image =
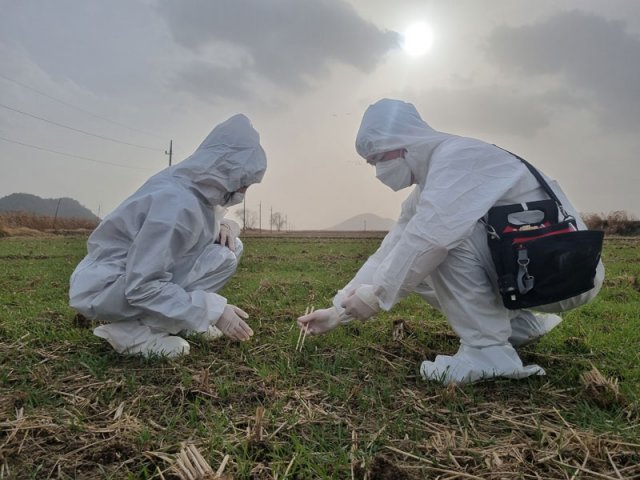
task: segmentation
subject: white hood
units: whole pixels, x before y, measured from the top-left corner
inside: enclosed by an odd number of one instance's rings
[[[212,205],[223,205],[225,194],[233,192],[261,181],[266,171],[266,155],[260,144],[259,134],[252,126],[250,120],[242,114],[237,114],[215,127],[193,154],[183,161],[170,169],[170,174],[188,187],[195,190]]]
[[[364,114],[356,139],[356,150],[365,159],[373,155],[400,149],[407,149],[405,158],[418,183],[424,184],[430,160],[434,150],[445,141],[456,137],[452,135],[436,131],[425,122],[412,104],[397,100],[387,99],[382,99],[368,107]]]

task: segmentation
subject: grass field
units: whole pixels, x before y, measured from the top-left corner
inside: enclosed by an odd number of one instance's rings
[[[417,372],[421,361],[457,351],[457,339],[441,315],[413,296],[372,322],[351,325],[320,338],[307,337],[301,352],[295,351],[298,333],[293,321],[309,306],[324,307],[381,241],[374,238],[320,238],[285,236],[245,238],[245,254],[238,272],[222,293],[250,313],[255,338],[244,344],[190,337],[192,355],[175,361],[120,357],[91,333],[92,324],[77,320],[67,304],[68,277],[85,252],[84,237],[0,238],[0,478],[158,478],[189,478],[186,471],[197,455],[223,478],[287,479],[552,478],[640,478],[640,238],[607,238],[604,257],[608,277],[597,301],[564,316],[565,322],[538,343],[519,350],[525,363],[539,363],[548,375],[519,381],[497,380],[459,388],[424,382]]]

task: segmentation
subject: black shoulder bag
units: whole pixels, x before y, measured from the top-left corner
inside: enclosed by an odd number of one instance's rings
[[[575,218],[567,213],[558,198],[538,171],[523,158],[513,154],[530,170],[551,199],[496,207],[489,210],[485,224],[487,229],[489,246],[498,276],[498,285],[505,307],[509,309],[529,308],[553,303],[573,297],[593,288],[596,269],[600,259],[604,235],[602,231],[578,231]],[[559,211],[564,219],[559,220]]]

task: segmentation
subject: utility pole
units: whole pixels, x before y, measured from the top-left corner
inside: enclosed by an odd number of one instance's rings
[[[243,198],[243,231],[246,231],[246,192],[245,195]]]
[[[169,166],[173,165],[172,164],[172,140],[170,140],[170,144],[169,149],[167,152],[165,149],[165,155],[168,155],[169,157]]]
[[[259,230],[261,234],[261,217],[262,219],[261,212],[261,202],[259,202]]]
[[[273,209],[271,206],[270,221],[270,233],[274,232],[273,231]]]
[[[56,223],[57,218],[60,205],[62,198],[59,198],[57,204],[53,221],[53,225],[52,228],[55,229]]]

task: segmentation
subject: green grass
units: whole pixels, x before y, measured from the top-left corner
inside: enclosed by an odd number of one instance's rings
[[[68,278],[85,251],[86,237],[51,237],[43,239],[1,238],[0,246],[0,478],[172,478],[168,469],[183,443],[194,443],[215,472],[225,455],[231,456],[224,473],[236,478],[348,478],[429,478],[466,475],[470,478],[571,478],[590,478],[589,471],[613,477],[640,475],[640,427],[638,403],[640,398],[640,259],[640,239],[606,238],[604,257],[608,275],[602,292],[593,303],[564,315],[565,321],[537,344],[520,349],[524,363],[539,363],[548,375],[519,381],[497,380],[459,388],[424,382],[417,371],[422,360],[456,352],[459,343],[443,317],[414,295],[366,324],[355,323],[318,338],[307,337],[302,352],[294,352],[299,333],[294,320],[310,305],[323,309],[381,241],[374,238],[245,238],[245,253],[237,274],[221,293],[248,312],[256,337],[242,344],[191,336],[191,355],[174,361],[119,356],[91,332],[92,325],[78,323],[67,304]],[[610,382],[607,387],[584,384],[582,376],[596,367]],[[405,335],[400,341],[392,338],[393,320],[403,320]],[[256,410],[264,407],[262,428],[256,428]]]

